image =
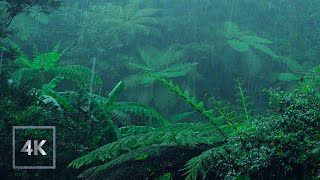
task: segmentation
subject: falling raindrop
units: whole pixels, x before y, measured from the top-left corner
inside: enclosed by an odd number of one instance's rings
[[[2,67],[3,57],[3,52],[1,52],[0,59],[0,75],[2,71]]]
[[[92,94],[93,90],[93,84],[95,72],[96,62],[96,57],[93,57],[92,61],[91,74],[89,91],[90,95]],[[91,100],[91,95],[89,98],[88,107],[87,109],[89,112],[90,108]]]
[[[234,8],[234,0],[232,0],[231,10],[229,20],[231,22],[232,20]],[[227,34],[229,34],[229,30],[230,30],[231,23],[230,24],[229,22],[228,31],[227,29]]]

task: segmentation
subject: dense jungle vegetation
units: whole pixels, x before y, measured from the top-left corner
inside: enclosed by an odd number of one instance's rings
[[[320,153],[320,10],[320,0],[132,0],[0,0],[0,179],[7,179],[167,179],[319,179]],[[57,165],[55,170],[12,170],[12,126],[57,126]]]

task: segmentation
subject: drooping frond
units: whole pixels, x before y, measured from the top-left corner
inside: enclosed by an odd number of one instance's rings
[[[279,73],[277,77],[278,80],[283,81],[296,81],[300,79],[295,75],[291,73]]]
[[[278,57],[277,56],[267,45],[272,44],[272,41],[260,37],[255,35],[248,35],[240,31],[239,27],[235,24],[231,22],[225,22],[226,35],[228,40],[228,44],[235,50],[243,53],[249,51],[251,47],[260,51],[274,58]]]
[[[224,158],[224,155],[228,153],[223,147],[217,147],[208,150],[202,153],[201,155],[194,157],[188,161],[188,162],[183,170],[185,171],[184,175],[187,175],[185,179],[188,180],[197,180],[200,174],[205,180],[207,172],[213,164],[216,164],[219,159]]]
[[[296,74],[300,74],[304,73],[304,69],[298,62],[291,58],[287,57],[279,57],[279,61],[280,61],[287,65],[287,66],[292,72]]]
[[[160,145],[181,144],[179,145],[201,144],[201,143],[212,144],[223,141],[224,139],[218,132],[212,129],[212,126],[209,124],[196,123],[196,124],[183,123],[181,124],[175,124],[157,129],[153,130],[148,133],[125,137],[115,142],[106,145],[98,149],[93,151],[88,154],[77,159],[70,163],[69,166],[79,168],[85,165],[90,164],[94,162],[103,162],[108,163],[110,160],[118,158],[127,153],[133,150],[159,144]]]

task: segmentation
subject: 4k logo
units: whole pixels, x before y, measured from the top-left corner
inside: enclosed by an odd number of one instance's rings
[[[56,169],[56,131],[55,126],[13,126],[12,131],[12,165],[13,169]]]
[[[27,155],[32,155],[32,152],[34,152],[34,155],[38,155],[38,151],[39,153],[40,151],[41,155],[47,155],[47,154],[42,148],[43,145],[45,144],[46,140],[41,140],[41,141],[38,145],[38,140],[34,140],[33,143],[34,141],[34,149],[32,149],[32,145],[31,140],[27,140],[23,147],[20,151],[21,152],[26,152],[29,154]]]

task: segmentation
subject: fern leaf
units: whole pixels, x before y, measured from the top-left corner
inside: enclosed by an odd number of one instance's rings
[[[68,66],[58,67],[53,70],[54,71],[58,74],[59,74],[63,75],[66,79],[71,80],[79,84],[87,84],[87,86],[91,76],[91,69],[88,68],[83,66],[77,65],[72,65]],[[100,77],[96,74],[94,74],[94,83],[99,86],[102,84],[102,81]]]
[[[212,130],[212,127],[208,124],[204,124],[200,123],[194,124],[182,123],[184,124],[176,124],[156,129],[148,133],[144,134],[139,134],[132,136],[124,137],[116,142],[110,143],[100,148],[93,151],[88,154],[77,159],[73,161],[69,165],[69,167],[79,168],[85,165],[90,164],[94,162],[100,161],[107,162],[113,159],[115,159],[129,152],[140,148],[149,147],[153,145],[165,145],[176,144],[185,145],[207,143],[211,144],[223,141],[225,139],[219,135],[216,131]]]
[[[119,102],[115,104],[114,109],[114,110],[131,114],[131,115],[135,115],[135,116],[147,119],[152,123],[149,124],[157,124],[161,126],[166,126],[170,124],[172,124],[154,109],[151,107],[136,103],[120,102]]]

